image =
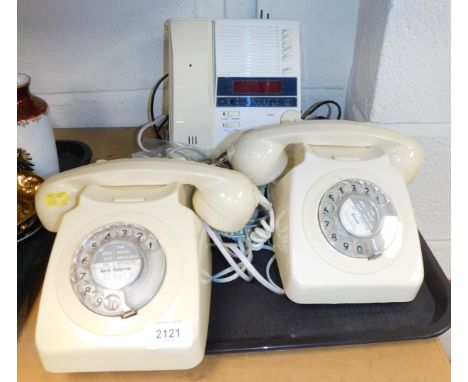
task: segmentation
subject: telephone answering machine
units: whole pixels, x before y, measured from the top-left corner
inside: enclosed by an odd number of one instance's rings
[[[414,299],[423,281],[423,265],[418,233],[407,187],[417,175],[423,158],[420,148],[414,140],[371,124],[346,121],[317,120],[293,122],[251,130],[241,135],[229,149],[228,156],[233,168],[245,174],[257,185],[272,183],[273,206],[276,216],[276,224],[273,242],[281,278],[287,296],[296,303],[363,303],[409,301]]]
[[[232,133],[255,127],[279,123],[280,121],[300,119],[301,96],[300,91],[300,30],[298,21],[290,20],[236,20],[232,19],[210,20],[181,20],[173,19],[167,21],[165,25],[166,51],[165,72],[169,74],[165,105],[166,112],[169,116],[170,136],[173,141],[198,146],[209,151]]]
[[[96,163],[55,175],[43,183],[36,197],[36,210],[45,228],[57,233],[46,273],[37,321],[36,344],[44,367],[52,372],[179,369],[195,367],[204,356],[209,314],[211,283],[211,250],[199,217],[217,230],[237,231],[245,225],[258,204],[259,191],[244,175],[234,171],[197,163],[166,159],[136,158]],[[195,188],[192,198],[190,186]]]

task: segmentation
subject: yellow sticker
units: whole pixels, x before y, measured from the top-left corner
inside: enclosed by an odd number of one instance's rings
[[[44,199],[45,202],[48,207],[53,207],[62,206],[67,204],[70,198],[70,194],[67,192],[58,192],[54,193],[47,193]]]

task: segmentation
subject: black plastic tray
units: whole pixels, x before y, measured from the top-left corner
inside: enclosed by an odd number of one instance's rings
[[[240,279],[227,284],[213,284],[207,345],[206,350],[208,354],[341,345],[428,338],[440,335],[450,328],[450,286],[447,279],[422,236],[420,236],[424,263],[425,277],[424,282],[415,300],[408,303],[328,305],[324,304],[306,305],[295,304],[286,297],[277,295],[267,290],[257,282],[246,283]],[[18,244],[18,323],[20,328],[23,320],[35,299],[43,279],[45,270],[55,235],[43,229]],[[89,163],[92,151],[84,143],[76,141],[57,141],[61,171]],[[270,254],[260,252],[255,257],[254,264],[259,269],[265,269]],[[225,267],[225,262],[221,255],[214,250],[213,257],[213,272]],[[276,263],[272,268],[272,275],[276,282],[280,284]]]
[[[306,305],[293,303],[285,296],[276,295],[257,283],[247,283],[240,279],[226,284],[213,284],[207,345],[206,350],[207,354],[343,345],[429,338],[438,336],[450,328],[450,284],[422,236],[420,237],[424,263],[425,278],[422,286],[414,301],[406,303],[362,304],[318,304]],[[269,258],[269,254],[260,252],[253,261],[258,269],[264,269]],[[213,253],[213,273],[227,266],[219,253]],[[277,268],[272,266],[272,273],[275,282],[280,283]]]

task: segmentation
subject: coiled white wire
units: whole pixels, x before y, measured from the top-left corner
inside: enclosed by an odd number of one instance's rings
[[[274,214],[271,203],[262,195],[261,196],[259,204],[268,212],[269,219],[269,223],[264,219],[260,219],[259,223],[262,227],[256,227],[250,232],[249,236],[251,247],[253,251],[257,251],[261,250],[271,237],[274,230],[275,223]]]
[[[218,247],[221,253],[231,266],[223,270],[212,276],[212,281],[218,283],[224,283],[232,281],[240,277],[249,283],[254,277],[246,271],[246,267],[240,260],[237,264],[233,258],[238,258],[237,252],[239,248],[244,249],[242,240],[238,240],[237,246],[235,243],[224,243],[219,233],[217,233],[204,223],[205,230],[206,230],[216,247]],[[247,257],[248,261],[253,261],[253,253]],[[226,277],[222,277],[230,273],[234,273],[231,275]]]
[[[274,231],[275,221],[274,213],[271,202],[267,198],[260,194],[259,204],[267,213],[267,217],[258,218],[255,225],[250,225],[241,232],[229,234],[223,232],[223,235],[235,241],[234,243],[224,243],[220,233],[216,232],[203,222],[203,226],[214,244],[219,250],[229,264],[228,267],[212,276],[212,282],[219,283],[225,283],[230,282],[240,277],[245,281],[250,282],[254,278],[266,288],[277,294],[284,294],[284,290],[273,281],[270,274],[271,267],[276,258],[274,254],[267,263],[266,272],[267,280],[262,276],[252,264],[254,256],[252,252],[264,249],[274,251],[271,247],[265,245],[270,239]],[[192,151],[201,155],[203,161],[208,158],[204,152],[197,148],[189,146],[181,146],[183,147],[170,148],[165,151],[165,155],[172,158],[182,157],[187,160],[195,160],[191,156],[184,153],[184,150]],[[167,115],[161,115],[154,120],[142,126],[139,131],[137,137],[137,144],[142,151],[146,154],[152,154],[153,151],[143,146],[142,141],[142,136],[146,129],[161,122]]]
[[[273,281],[270,274],[270,270],[272,265],[275,260],[275,256],[271,257],[267,264],[266,271],[267,280],[259,273],[252,263],[254,257],[253,252],[265,249],[272,251],[274,249],[264,244],[270,239],[274,229],[274,213],[270,202],[262,194],[259,203],[268,213],[269,223],[264,217],[259,220],[261,227],[257,226],[254,228],[250,227],[250,232],[226,235],[233,239],[237,236],[236,243],[224,243],[220,233],[216,232],[205,223],[203,223],[205,229],[213,242],[220,251],[230,266],[223,270],[212,276],[212,281],[216,283],[224,283],[232,281],[240,277],[245,281],[249,282],[254,278],[267,289],[277,294],[284,295],[284,290]],[[237,263],[235,259],[240,260]]]
[[[251,246],[247,246],[247,256],[236,246],[231,246],[230,248],[234,253],[236,257],[241,261],[238,265],[226,249],[226,243],[223,243],[216,233],[205,223],[203,223],[205,230],[216,245],[233,270],[243,279],[248,282],[254,278],[264,286],[264,287],[277,294],[284,294],[284,290],[274,283],[269,275],[267,276],[268,280],[263,277],[252,264],[251,262],[253,258],[252,250]],[[267,267],[269,269],[273,260],[273,256]],[[227,273],[231,271],[227,269],[223,271]],[[238,266],[242,263],[244,269]],[[249,276],[245,271],[246,269],[250,274]],[[216,278],[211,281],[217,282]],[[229,282],[224,280],[221,282]]]

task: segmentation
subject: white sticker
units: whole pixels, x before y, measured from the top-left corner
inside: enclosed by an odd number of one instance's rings
[[[171,348],[183,348],[192,346],[193,340],[193,329],[191,321],[173,321],[169,322],[152,323],[144,328],[145,341],[145,349]]]
[[[135,281],[140,274],[143,265],[140,254],[136,246],[132,242],[114,240],[99,247],[94,256],[91,266],[91,272],[95,281],[106,289],[120,289],[125,287]]]
[[[356,237],[366,237],[376,233],[380,225],[380,213],[375,203],[368,198],[359,196],[357,197],[351,197],[344,202],[341,207],[339,213],[340,222],[348,233]]]

